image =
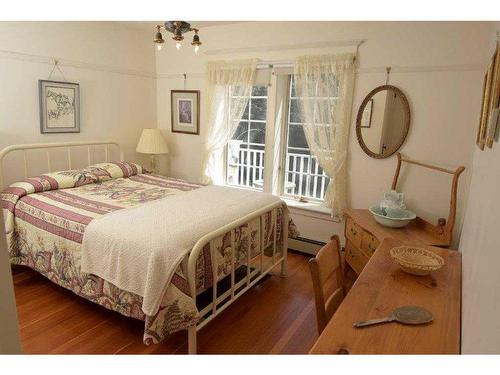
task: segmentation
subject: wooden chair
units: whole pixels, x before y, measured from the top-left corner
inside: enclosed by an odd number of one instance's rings
[[[341,265],[340,246],[339,236],[333,235],[329,243],[319,250],[315,258],[310,259],[309,264],[312,278],[315,297],[317,324],[319,333],[321,333],[339,306],[345,296],[345,292],[343,282],[343,274]]]

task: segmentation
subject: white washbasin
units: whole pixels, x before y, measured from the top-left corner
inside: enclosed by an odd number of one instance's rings
[[[404,227],[416,218],[416,214],[408,210],[404,209],[383,209],[378,206],[372,206],[369,210],[372,214],[375,220],[382,225],[393,228],[399,228]]]

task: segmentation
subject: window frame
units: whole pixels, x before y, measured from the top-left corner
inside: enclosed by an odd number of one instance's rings
[[[260,192],[274,192],[280,197],[287,200],[298,202],[305,202],[314,205],[320,206],[324,201],[324,196],[323,199],[311,197],[299,197],[295,195],[286,193],[284,188],[288,172],[287,167],[288,142],[290,118],[290,105],[291,83],[293,78],[293,74],[287,73],[279,76],[287,76],[286,89],[279,96],[277,85],[277,74],[272,74],[267,89],[267,96],[256,96],[253,98],[265,98],[267,107],[266,116],[266,120],[251,120],[251,104],[249,100],[248,119],[244,120],[248,122],[248,130],[250,133],[250,127],[252,122],[265,123],[265,141],[264,145],[258,144],[254,144],[260,146],[264,146],[263,188],[257,188],[249,186],[236,185],[228,183],[228,155],[229,143],[225,146],[223,155],[224,171],[224,184],[231,187],[250,190]],[[281,100],[282,106],[280,110],[287,115],[282,117],[280,123],[277,123],[277,105],[278,99]],[[279,127],[279,142],[275,139],[276,127]],[[253,86],[265,86],[260,83]],[[292,122],[292,124],[299,125],[304,124]],[[250,134],[248,134],[246,139],[250,140]],[[254,143],[246,142],[249,146]],[[274,180],[276,186],[272,186]],[[274,173],[278,174],[277,179]],[[250,100],[254,97],[250,95]],[[308,148],[311,158],[310,148]],[[314,175],[312,172],[308,175]],[[278,146],[279,150],[275,151]],[[274,156],[277,155],[276,161]]]

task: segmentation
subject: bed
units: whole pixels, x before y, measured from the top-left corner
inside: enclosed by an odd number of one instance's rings
[[[194,239],[192,246],[177,266],[161,297],[158,309],[149,315],[144,312],[143,295],[120,288],[105,278],[82,271],[82,244],[89,227],[111,214],[131,212],[138,207],[184,199],[191,192],[206,188],[199,184],[149,173],[136,164],[123,161],[121,151],[118,163],[107,161],[110,147],[120,148],[114,141],[100,141],[10,146],[0,152],[0,168],[6,155],[13,153],[22,154],[25,180],[3,187],[4,172],[0,169],[3,208],[11,263],[29,267],[39,272],[55,283],[89,300],[126,316],[144,321],[144,344],[158,344],[171,333],[187,329],[189,353],[196,353],[196,333],[250,288],[257,283],[276,266],[281,265],[281,275],[286,276],[287,237],[295,233],[295,228],[289,219],[286,205],[281,201],[257,208]],[[48,172],[29,179],[27,153],[31,150],[45,150]],[[51,151],[55,149],[67,151],[68,169],[51,173]],[[88,168],[72,169],[72,151],[74,147],[88,149]],[[104,147],[104,162],[91,164],[91,147]]]

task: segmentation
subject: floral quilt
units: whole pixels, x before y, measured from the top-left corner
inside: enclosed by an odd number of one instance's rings
[[[95,218],[117,210],[123,209],[197,188],[201,185],[180,180],[147,173],[137,164],[122,162],[97,164],[80,170],[64,171],[41,175],[9,186],[1,195],[11,262],[15,264],[27,266],[39,272],[54,282],[89,300],[127,316],[145,321],[144,340],[145,344],[157,343],[173,332],[184,329],[197,323],[200,318],[181,267],[177,270],[164,296],[158,313],[153,316],[146,316],[142,311],[142,296],[122,290],[95,275],[85,274],[80,271],[81,244],[86,226]],[[276,229],[277,238],[281,238],[283,211],[276,208],[277,224],[273,229],[271,211],[263,215],[265,225],[261,237],[260,220],[256,219],[241,226],[235,230],[235,258],[240,264],[246,262],[248,248],[252,259],[271,244]],[[229,232],[213,241],[215,250],[212,255],[208,244],[203,250],[197,262],[197,294],[213,287],[215,276],[218,281],[230,274],[233,253]],[[289,222],[289,233],[292,237],[297,233],[294,224]],[[217,276],[212,271],[212,262],[216,262]]]

